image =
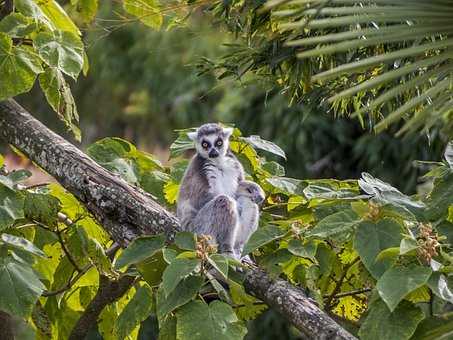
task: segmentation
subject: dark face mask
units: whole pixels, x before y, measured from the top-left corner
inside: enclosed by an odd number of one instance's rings
[[[217,158],[219,156],[219,152],[214,148],[210,150],[208,156],[209,154],[209,158]]]

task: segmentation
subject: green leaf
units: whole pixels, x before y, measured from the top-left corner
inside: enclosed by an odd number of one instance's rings
[[[56,31],[52,32],[39,32],[34,40],[34,45],[38,53],[45,62],[50,66],[56,68],[76,80],[83,66],[83,55],[84,51],[82,42],[78,36],[73,33],[66,31]]]
[[[209,256],[208,257],[208,261],[221,275],[225,280],[228,278],[229,264],[227,257],[221,254],[213,254]]]
[[[145,284],[138,289],[133,297],[125,307],[122,311],[115,323],[115,327],[116,333],[119,339],[124,339],[143,321],[150,315],[152,311],[153,301],[153,297],[152,290]]]
[[[24,317],[28,317],[32,311],[35,304],[38,298],[42,293],[45,288],[36,275],[31,267],[23,262],[19,262],[9,256],[0,258],[0,291],[2,292],[0,295],[0,310],[4,311],[13,315]]]
[[[14,46],[11,38],[7,35],[0,32],[0,76],[2,80],[0,83],[0,101],[29,91],[32,87],[38,74],[42,72],[41,60],[33,52],[31,48],[20,46]]]
[[[407,295],[414,290],[426,284],[432,272],[430,268],[413,264],[408,266],[396,266],[389,269],[381,276],[377,283],[376,287],[380,295],[391,311],[394,311],[399,302]]]
[[[133,240],[131,244],[123,251],[117,260],[115,264],[115,268],[118,269],[128,265],[134,264],[142,261],[149,257],[153,256],[156,252],[164,247],[165,241],[165,235],[161,234],[159,235],[149,236],[145,236],[139,237]]]
[[[23,208],[24,203],[21,195],[11,190],[4,186],[0,185],[0,231],[12,226],[15,220],[19,219],[24,217]]]
[[[28,252],[35,255],[43,257],[47,257],[45,253],[40,249],[36,247],[33,243],[22,237],[20,237],[4,233],[1,236],[1,240],[9,246]]]
[[[192,140],[188,137],[186,133],[180,133],[177,139],[171,144],[170,149],[170,158],[174,158],[179,156],[183,154],[184,152],[189,150],[194,149],[194,144]]]
[[[57,213],[61,210],[61,206],[60,201],[56,198],[50,195],[34,193],[27,193],[24,203],[24,213],[26,218],[33,220],[38,221],[50,227],[55,227],[58,222],[58,218]]]
[[[159,2],[156,0],[123,0],[123,6],[126,12],[136,17],[144,24],[154,29],[159,30],[163,22],[163,16],[160,10],[159,6]]]
[[[229,281],[229,286],[231,297],[235,305],[240,306],[240,307],[235,308],[236,314],[243,320],[250,320],[254,319],[265,310],[268,308],[266,304],[260,304],[258,300],[254,297],[246,293],[243,286],[233,281]]]
[[[248,241],[244,247],[242,254],[243,256],[252,252],[256,249],[272,241],[283,237],[287,233],[275,225],[267,225],[257,229],[254,233],[253,233]]]
[[[65,11],[56,1],[52,0],[46,0],[44,1],[37,2],[41,10],[46,16],[48,18],[50,18],[52,24],[57,30],[62,31],[67,31],[76,36],[80,36],[81,32],[73,22]]]
[[[195,234],[185,231],[181,231],[183,232],[178,232],[175,237],[175,243],[180,249],[189,250],[196,250],[196,241]]]
[[[442,317],[431,317],[424,320],[419,324],[414,334],[411,339],[414,340],[444,340],[451,339],[453,332],[453,314],[449,313]]]
[[[294,195],[299,193],[298,188],[299,184],[300,186],[301,181],[296,179],[285,177],[273,177],[269,178],[266,178],[266,181],[270,184],[276,189],[277,189],[276,192],[280,192],[285,194],[288,195]]]
[[[242,339],[248,331],[243,323],[239,321],[231,307],[226,303],[219,301],[213,301],[208,305],[201,301],[197,300],[186,305],[177,311],[177,338],[181,340],[204,340],[208,339],[227,340],[233,340]]]
[[[286,156],[284,151],[277,145],[269,141],[262,139],[260,136],[256,135],[251,135],[253,136],[245,137],[241,137],[240,139],[245,141],[253,146],[254,148],[266,151],[279,156],[285,159],[286,159]]]
[[[161,322],[159,322],[159,327],[160,325],[159,331],[159,335],[158,340],[176,340],[176,317],[171,315]]]
[[[35,1],[31,0],[14,0],[14,4],[17,10],[22,14],[26,16],[34,19],[35,23],[43,24],[47,28],[50,30],[54,30],[56,28],[55,26],[38,5]]]
[[[11,13],[0,21],[0,31],[7,34],[12,37],[23,37],[29,34],[34,31],[37,27],[36,25],[30,17],[27,17],[19,13]]]
[[[399,246],[401,241],[401,226],[393,219],[386,218],[376,223],[369,221],[361,222],[357,228],[354,240],[354,247],[358,252],[363,263],[370,273],[377,279],[391,266],[392,261],[388,259],[384,261],[376,261],[376,257],[384,250],[390,248]]]
[[[77,11],[80,13],[81,17],[85,23],[90,23],[95,18],[98,8],[98,0],[78,0],[77,3]]]
[[[420,308],[415,306],[411,302],[404,301],[391,313],[385,304],[382,300],[378,300],[369,306],[369,312],[359,331],[359,338],[365,340],[380,340],[384,339],[401,340],[406,340],[410,338],[415,331],[417,326],[424,317],[424,315]]]
[[[317,249],[317,244],[311,241],[305,242],[305,243],[300,240],[296,239],[293,239],[289,241],[288,246],[288,250],[293,254],[300,257],[308,258],[314,260],[315,260],[315,257]]]
[[[158,251],[152,256],[141,262],[136,264],[137,268],[145,281],[151,286],[153,287],[159,284],[162,280],[162,276],[164,271],[167,266],[167,262],[164,260],[162,251]]]
[[[409,238],[405,238],[401,240],[399,251],[399,254],[403,255],[408,253],[411,252],[411,251],[419,248],[419,245],[415,239]]]
[[[172,292],[183,279],[195,272],[199,269],[200,263],[200,259],[175,258],[167,267],[163,273],[162,280],[162,287],[165,294],[167,296]]]
[[[310,229],[309,235],[321,238],[325,238],[342,239],[351,232],[353,231],[356,226],[360,223],[361,219],[351,208],[347,210],[343,210],[328,216],[323,219],[311,230]]]
[[[449,286],[449,279],[444,275],[436,272],[431,275],[428,281],[428,285],[432,292],[436,295],[443,300],[453,304],[453,289],[450,289],[450,287],[453,287],[451,278]]]
[[[199,276],[190,276],[185,279],[181,281],[175,289],[166,297],[163,288],[159,288],[157,296],[157,314],[160,319],[177,308],[185,304],[194,298],[199,291],[204,281],[203,277]]]
[[[44,73],[40,74],[39,78],[39,82],[48,102],[55,112],[57,112],[60,119],[64,122],[68,129],[72,131],[77,140],[81,141],[81,133],[79,127],[77,126],[79,118],[75,102],[69,86],[64,78],[63,74],[56,67],[47,67]]]
[[[428,219],[432,220],[436,220],[443,217],[448,215],[449,206],[453,204],[453,172],[451,172],[442,177],[434,179],[434,186],[432,190],[428,195],[427,204],[426,215]]]

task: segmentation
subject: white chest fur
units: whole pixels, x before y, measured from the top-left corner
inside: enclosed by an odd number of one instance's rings
[[[227,195],[233,197],[236,193],[238,182],[238,177],[239,173],[234,160],[230,158],[226,157],[224,158],[214,163],[214,161],[209,167],[209,173],[208,177],[210,188],[210,192],[216,195],[222,194]]]

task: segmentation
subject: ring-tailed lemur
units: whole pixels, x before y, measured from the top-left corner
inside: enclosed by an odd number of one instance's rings
[[[240,258],[244,247],[251,235],[258,228],[259,218],[259,205],[265,200],[265,193],[259,185],[253,182],[244,180],[239,183],[236,194],[236,198],[239,217],[239,224],[234,245],[234,254],[236,258]]]
[[[177,215],[180,220],[183,229],[200,234],[211,235],[219,248],[219,252],[234,256],[234,242],[238,225],[238,214],[235,196],[239,182],[244,179],[244,171],[242,166],[229,149],[229,138],[232,132],[232,128],[223,128],[217,124],[205,124],[198,128],[196,132],[187,134],[194,141],[197,153],[192,159],[185,173],[181,183],[177,205]]]

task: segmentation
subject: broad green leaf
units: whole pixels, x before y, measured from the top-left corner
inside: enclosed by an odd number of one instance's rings
[[[73,33],[68,31],[56,31],[54,32],[40,32],[34,40],[34,45],[38,53],[48,66],[54,67],[76,80],[82,68],[83,62],[83,44],[79,37]]]
[[[55,26],[38,5],[35,1],[31,0],[15,0],[14,3],[16,9],[22,14],[26,16],[34,19],[35,23],[43,24],[47,29],[51,30],[55,30],[56,28]]]
[[[367,340],[380,340],[384,339],[401,340],[408,340],[414,333],[418,324],[423,320],[424,315],[421,309],[404,300],[392,313],[381,299],[370,305],[369,312],[360,329],[359,332],[360,339]]]
[[[130,14],[136,17],[144,24],[154,29],[159,30],[163,22],[163,16],[160,10],[159,1],[157,0],[123,0],[123,6],[126,11]]]
[[[0,83],[0,101],[28,91],[31,89],[35,81],[37,74],[42,72],[41,60],[33,53],[32,49],[26,46],[14,46],[11,38],[4,33],[0,33],[0,75],[2,80]]]
[[[24,317],[28,317],[32,311],[35,303],[45,288],[43,284],[39,280],[32,268],[23,262],[19,262],[9,256],[0,258],[0,291],[2,292],[0,295],[0,310],[2,310],[13,315]]]
[[[142,189],[156,197],[159,203],[166,204],[165,198],[165,194],[164,189],[166,185],[170,179],[169,175],[161,171],[157,170],[152,170],[154,171],[149,171],[144,173],[141,177],[139,184]]]
[[[388,259],[384,261],[376,261],[377,256],[384,250],[390,248],[399,246],[401,241],[401,226],[393,219],[386,218],[376,223],[368,221],[361,222],[357,228],[354,240],[354,247],[358,252],[363,263],[370,273],[377,279],[390,267],[392,261]]]
[[[358,181],[360,188],[380,202],[384,204],[391,204],[409,209],[411,212],[415,212],[419,209],[424,208],[424,203],[417,201],[406,195],[405,195],[395,188],[388,184],[374,177],[367,173],[362,173],[362,178]]]
[[[45,0],[37,2],[37,3],[44,14],[51,20],[52,24],[57,30],[70,32],[76,36],[82,35],[80,31],[70,18],[63,8],[54,0]]]
[[[124,339],[143,321],[150,315],[152,311],[153,301],[153,294],[151,289],[145,284],[138,289],[133,297],[125,307],[122,311],[115,323],[116,333],[119,339]]]
[[[52,196],[44,194],[32,193],[27,193],[24,203],[24,213],[26,218],[33,220],[38,221],[50,227],[55,227],[58,222],[58,218],[57,213],[61,210],[61,206],[60,201],[56,198]]]
[[[293,239],[289,241],[288,246],[288,250],[293,254],[300,257],[303,257],[311,259],[315,259],[316,252],[317,248],[317,244],[314,242],[310,241],[306,242],[302,242],[302,241],[297,239]]]
[[[414,340],[447,340],[452,338],[453,332],[453,314],[448,313],[443,317],[432,317],[424,319],[418,326],[416,330],[411,339]]]
[[[244,247],[242,254],[243,256],[252,252],[256,249],[272,241],[283,237],[286,232],[276,226],[272,225],[266,225],[266,226],[259,228],[253,233],[248,241]]]
[[[69,130],[73,132],[77,140],[80,141],[81,137],[80,130],[77,125],[79,118],[75,102],[71,92],[70,88],[59,69],[54,67],[47,67],[44,73],[40,74],[39,78],[39,82],[48,102],[55,112],[57,112],[60,118],[65,124]]]
[[[273,154],[277,155],[285,159],[286,159],[286,156],[284,151],[277,145],[269,141],[262,139],[260,136],[256,135],[251,135],[253,136],[245,137],[240,137],[240,138],[253,146],[254,148],[269,152]]]
[[[148,236],[143,236],[135,239],[121,254],[117,260],[115,264],[115,268],[119,269],[125,266],[137,263],[142,261],[149,257],[153,256],[158,250],[162,249],[165,243],[165,236],[161,234],[162,235]]]
[[[175,158],[181,155],[186,151],[193,149],[194,149],[194,144],[192,140],[188,137],[186,133],[180,133],[177,139],[171,144],[170,149],[170,158]]]
[[[197,300],[189,303],[178,310],[176,314],[177,318],[177,338],[181,340],[204,340],[208,339],[225,340],[235,340],[242,339],[248,331],[243,323],[239,321],[231,307],[226,303],[219,301],[213,301],[208,305],[201,301]]]
[[[1,236],[1,241],[2,241],[9,246],[25,251],[38,256],[45,257],[46,257],[46,254],[40,249],[36,247],[33,243],[22,237],[20,237],[4,233]]]
[[[281,176],[279,177],[285,176],[285,170],[283,166],[278,163],[274,161],[267,161],[269,162],[265,162],[262,166],[262,169],[270,173],[271,175],[276,176]]]
[[[175,289],[166,297],[164,292],[162,288],[159,289],[157,295],[157,314],[160,319],[177,308],[185,304],[194,298],[199,291],[204,281],[203,277],[199,276],[190,276],[185,279],[181,281]]]
[[[162,287],[165,294],[167,296],[172,292],[183,279],[195,272],[199,269],[200,263],[200,259],[195,259],[177,258],[169,264],[163,273],[162,280]]]
[[[299,194],[298,186],[300,185],[301,181],[296,179],[285,177],[272,177],[270,178],[266,178],[266,181],[274,187],[276,192],[280,192],[285,194],[288,195],[292,195]]]
[[[0,231],[12,226],[15,220],[19,219],[24,217],[23,208],[24,204],[23,197],[17,193],[4,186],[0,184]]]
[[[228,278],[229,264],[228,260],[224,255],[220,254],[213,254],[209,256],[208,257],[208,261],[222,276],[225,280]]]
[[[160,323],[158,340],[176,340],[176,321],[177,321],[175,316],[171,315],[166,318],[161,322]]]
[[[416,240],[409,238],[405,238],[401,240],[399,254],[403,255],[408,253],[413,250],[417,249],[419,246],[419,245]]]
[[[167,262],[164,260],[163,256],[162,251],[158,251],[152,256],[148,258],[142,262],[136,264],[137,268],[145,281],[151,286],[153,287],[159,284],[162,280],[162,275],[164,271],[167,266]]]
[[[353,231],[355,227],[359,224],[361,220],[359,216],[352,210],[348,209],[349,210],[340,211],[324,218],[309,232],[310,235],[321,238],[327,238],[340,239],[340,240]]]
[[[436,272],[431,275],[428,281],[428,285],[432,292],[436,295],[443,300],[453,304],[453,281],[451,278],[450,280],[444,275]]]
[[[233,281],[229,281],[229,286],[231,297],[235,305],[240,306],[234,309],[239,318],[243,320],[251,320],[256,318],[260,314],[268,308],[266,304],[259,304],[256,298],[246,293],[243,286]]]
[[[196,239],[195,234],[185,231],[181,231],[183,232],[179,232],[176,234],[174,243],[181,249],[188,250],[196,250]]]
[[[412,264],[408,266],[394,266],[387,270],[380,278],[377,283],[376,287],[380,295],[391,311],[394,311],[396,307],[404,297],[414,290],[426,284],[432,272],[430,268]]]
[[[179,192],[179,184],[178,184],[174,182],[170,181],[171,182],[167,182],[164,187],[164,191],[165,199],[166,199],[168,203],[173,204],[177,201]]]
[[[432,191],[428,194],[426,215],[428,219],[432,220],[436,220],[444,216],[448,215],[449,206],[453,204],[453,172],[448,172],[445,176],[438,178],[434,179],[434,186]]]
[[[30,17],[27,17],[19,13],[11,13],[0,21],[0,31],[7,34],[12,37],[23,37],[29,34],[34,31],[37,27],[36,25]]]

